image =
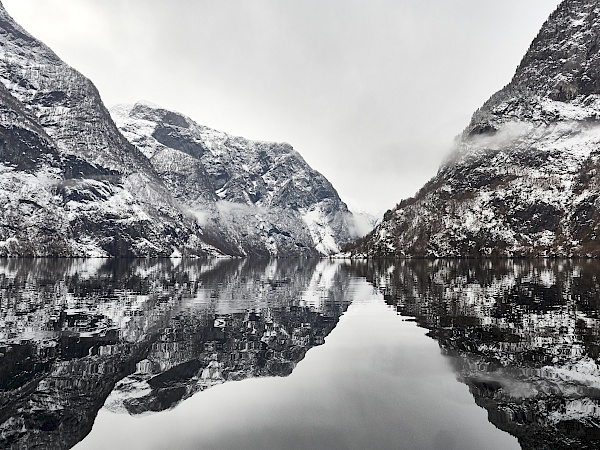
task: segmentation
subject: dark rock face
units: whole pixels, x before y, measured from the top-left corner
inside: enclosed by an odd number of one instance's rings
[[[152,256],[225,254],[239,256],[247,255],[316,256],[337,251],[339,245],[350,240],[347,209],[327,180],[307,166],[291,148],[274,144],[243,146],[250,142],[239,138],[225,138],[234,143],[222,157],[211,151],[212,140],[198,135],[199,126],[180,114],[162,110],[150,135],[144,138],[162,148],[153,155],[143,154],[138,147],[145,148],[144,142],[130,143],[117,128],[92,82],[64,63],[48,48],[21,29],[0,5],[0,211],[0,256]],[[234,148],[240,155],[247,149],[266,155],[261,161],[265,173],[275,161],[271,157],[278,153],[292,155],[299,163],[277,173],[283,186],[296,169],[310,175],[300,183],[293,179],[287,187],[268,193],[258,173],[244,174],[242,161],[231,157]],[[266,204],[264,198],[279,195],[279,201]],[[260,206],[261,212],[245,206]]]
[[[61,171],[65,164],[53,142],[25,110],[24,106],[5,89],[0,86],[0,157],[4,163],[0,165],[0,204],[2,208],[2,216],[0,220],[0,255],[7,253],[17,253],[27,255],[35,255],[40,253],[67,254],[69,246],[65,220],[62,213],[62,203],[51,192],[58,180],[55,175]],[[38,189],[37,178],[42,178],[49,189]]]
[[[0,45],[2,49],[0,60],[0,80],[2,87],[0,94],[0,169],[2,176],[0,191],[0,206],[5,213],[0,219],[0,256],[115,256],[170,255],[176,248],[180,253],[205,254],[195,234],[196,227],[175,205],[171,195],[144,155],[127,141],[116,128],[92,83],[60,60],[51,50],[30,36],[15,23],[0,5]]]
[[[386,214],[384,220],[359,246],[355,253],[371,256],[600,256],[600,243],[595,239],[600,221],[597,202],[599,187],[595,177],[598,163],[600,97],[598,72],[600,68],[599,26],[597,3],[591,0],[563,2],[543,26],[518,68],[512,81],[503,89],[492,96],[473,116],[471,122],[457,141],[455,148],[436,176],[412,198],[402,202]]]

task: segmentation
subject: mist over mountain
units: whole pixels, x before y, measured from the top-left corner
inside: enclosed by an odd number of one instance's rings
[[[544,25],[520,64],[511,82],[487,101],[474,115],[469,125],[458,138],[450,156],[437,173],[414,197],[402,201],[385,215],[381,224],[361,242],[354,252],[359,255],[408,257],[413,256],[445,257],[464,256],[600,256],[598,237],[600,194],[597,178],[600,138],[600,60],[598,4],[590,0],[566,0],[560,4]]]
[[[92,82],[59,59],[49,48],[22,29],[0,5],[0,209],[0,256],[203,256],[208,255],[317,256],[337,252],[340,245],[352,240],[352,216],[329,182],[312,168],[287,144],[256,143],[206,129],[175,113],[139,106],[133,109],[132,121],[156,121],[151,135],[143,142],[143,130],[124,130],[138,140],[131,144],[117,128]]]

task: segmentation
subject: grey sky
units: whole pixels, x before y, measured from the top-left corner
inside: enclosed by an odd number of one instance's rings
[[[416,192],[434,174],[451,147],[453,137],[462,131],[474,111],[492,94],[509,82],[528,45],[560,0],[298,0],[2,0],[5,7],[21,25],[52,48],[64,60],[94,81],[108,106],[143,99],[186,114],[199,123],[247,138],[288,142],[331,181],[346,202],[377,214]]]

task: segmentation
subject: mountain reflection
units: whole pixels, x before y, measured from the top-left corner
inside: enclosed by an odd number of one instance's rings
[[[0,448],[70,448],[90,431],[97,412],[104,405],[111,410],[138,414],[170,408],[197,392],[216,384],[251,377],[288,375],[311,347],[322,344],[348,305],[343,294],[349,281],[338,264],[315,260],[254,261],[250,260],[122,260],[17,259],[0,261]]]
[[[517,437],[523,449],[600,448],[600,420],[599,315],[600,261],[516,260],[485,261],[471,260],[409,261],[356,263],[354,267],[383,293],[387,303],[394,306],[401,315],[414,317],[419,325],[429,330],[428,335],[437,340],[443,352],[449,356],[461,381],[467,384],[477,404],[486,409],[491,423]]]

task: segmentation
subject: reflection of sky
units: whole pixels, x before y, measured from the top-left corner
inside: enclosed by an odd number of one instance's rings
[[[90,434],[76,449],[125,448],[131,449],[174,448],[264,449],[273,448],[331,449],[344,448],[468,449],[519,448],[516,439],[498,430],[488,422],[486,411],[476,406],[467,387],[456,380],[456,376],[434,340],[427,338],[424,330],[398,316],[365,281],[353,279],[348,294],[354,301],[322,346],[313,347],[289,377],[252,379],[220,385],[196,395],[170,411],[139,417],[101,411]]]

